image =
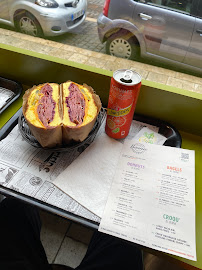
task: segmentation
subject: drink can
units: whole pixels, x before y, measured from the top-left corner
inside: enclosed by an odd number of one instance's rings
[[[116,139],[120,139],[124,138],[128,135],[133,117],[138,97],[141,85],[141,76],[136,72],[131,70],[123,69],[115,71],[111,80],[109,96],[107,111],[107,116],[105,130],[108,136]]]

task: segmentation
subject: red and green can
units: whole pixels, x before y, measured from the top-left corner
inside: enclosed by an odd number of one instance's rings
[[[111,82],[109,96],[107,111],[107,116],[105,130],[108,136],[116,139],[120,139],[124,138],[128,135],[133,117],[141,85],[141,76],[137,72],[130,70],[125,69],[121,69],[114,72],[112,79],[111,77]]]

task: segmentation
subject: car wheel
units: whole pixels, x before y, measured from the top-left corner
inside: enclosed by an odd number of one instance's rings
[[[132,60],[140,58],[139,57],[140,49],[138,44],[134,36],[129,32],[124,31],[120,31],[114,34],[109,37],[106,43],[106,50],[107,54],[109,54],[113,56],[119,57]]]
[[[39,22],[38,21],[31,13],[27,12],[22,12],[24,13],[18,14],[15,18],[15,24],[18,31],[22,33],[28,34],[34,36],[42,37],[43,35],[43,31],[41,27]]]

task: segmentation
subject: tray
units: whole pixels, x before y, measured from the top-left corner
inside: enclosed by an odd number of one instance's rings
[[[97,230],[99,225],[98,223],[76,215],[60,208],[24,194],[20,193],[17,191],[4,186],[0,186],[0,192],[6,196],[13,197],[40,208],[43,210],[53,213],[66,218],[72,221]],[[159,133],[167,137],[167,139],[164,145],[175,147],[181,147],[181,142],[182,140],[179,132],[172,126],[169,123],[142,115],[134,114],[134,120],[145,123],[153,125],[159,127]],[[0,131],[0,139],[5,138],[16,124],[20,125],[27,125],[22,116],[22,107],[16,113],[5,125]],[[91,132],[94,134],[88,136],[92,136],[91,139],[96,135],[98,131],[100,126],[103,122],[105,118],[106,113],[103,107],[98,118],[98,123],[94,125],[95,130]],[[86,138],[87,142],[84,146],[84,148],[91,142],[90,138]],[[73,147],[79,147],[78,146]],[[42,146],[37,146],[40,147]],[[22,120],[22,124],[21,123]]]
[[[0,114],[9,106],[21,95],[22,91],[22,87],[20,83],[6,78],[0,77]]]
[[[181,148],[182,140],[181,136],[177,129],[169,123],[161,120],[160,119],[152,118],[147,116],[136,114],[134,116],[134,120],[148,124],[158,127],[159,127],[159,129],[158,133],[166,137],[167,139],[164,143],[163,145],[168,146],[174,147]]]

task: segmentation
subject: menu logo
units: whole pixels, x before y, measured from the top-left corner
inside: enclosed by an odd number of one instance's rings
[[[144,145],[140,143],[135,143],[137,144],[134,144],[130,147],[134,153],[141,154],[147,150],[145,146]]]

